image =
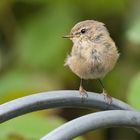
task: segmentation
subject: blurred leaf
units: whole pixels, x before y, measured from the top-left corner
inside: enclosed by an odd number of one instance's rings
[[[81,136],[78,137],[72,140],[86,140]]]
[[[17,2],[32,3],[45,3],[49,1],[47,0],[13,0]]]
[[[128,15],[128,20],[126,21],[127,25],[125,26],[128,26],[128,29],[126,33],[126,36],[129,41],[135,44],[140,44],[140,14],[139,16],[140,11],[139,4],[140,6],[140,1],[135,0],[132,4],[131,2],[131,7],[129,8],[131,8],[128,14],[129,16]]]
[[[73,0],[73,3],[77,5],[77,9],[78,8],[82,11],[83,9],[83,13],[87,12],[88,10],[88,16],[91,15],[91,17],[95,18],[97,18],[93,16],[97,15],[95,16],[102,16],[103,19],[105,16],[109,17],[111,15],[119,15],[123,13],[126,9],[127,6],[129,2],[128,0],[119,0],[115,1],[109,0],[92,0],[94,1],[88,0],[80,2],[82,1],[80,0],[76,0],[78,1]],[[84,10],[83,8],[84,6]]]
[[[128,101],[131,105],[137,109],[139,109],[140,111],[140,100],[139,102],[140,96],[140,73],[136,75],[132,80],[129,87],[128,94]]]
[[[54,116],[56,117],[48,116],[44,117],[35,113],[31,113],[33,114],[27,114],[8,121],[0,125],[0,140],[37,140],[61,125],[64,124],[64,120],[61,119],[63,118],[58,117]],[[82,137],[78,137],[73,140],[85,140]]]
[[[10,139],[17,140],[27,140],[32,139],[37,140],[51,131],[57,127],[64,123],[64,120],[63,120],[58,117],[42,117],[41,115],[29,114],[28,114],[9,121],[4,123],[0,125],[0,139],[3,140],[12,140]]]
[[[29,94],[31,94],[43,91],[49,90],[56,89],[61,87],[61,83],[56,80],[52,80],[55,79],[55,75],[50,77],[49,75],[34,73],[32,70],[32,72],[20,70],[12,70],[9,72],[5,73],[5,75],[1,76],[0,81],[0,94],[1,98],[0,103],[2,103],[6,101],[20,97]]]
[[[129,41],[131,41],[131,42],[136,44],[140,44],[140,16],[137,17],[137,18],[133,20],[133,24],[132,24],[127,32],[127,34],[126,34]]]
[[[67,30],[69,32],[68,28],[72,22],[72,14],[67,6],[63,5],[55,6],[54,4],[54,6],[47,9],[42,10],[40,13],[24,23],[23,32],[20,32],[19,39],[16,40],[16,45],[17,47],[15,48],[18,56],[19,56],[19,64],[21,65],[25,65],[30,66],[33,68],[50,70],[53,71],[63,66],[65,56],[67,55],[65,53],[67,49],[66,41],[61,37],[66,33]]]
[[[13,0],[1,0],[0,3],[0,17],[3,11],[5,11],[6,8],[7,10],[7,7],[11,4]]]

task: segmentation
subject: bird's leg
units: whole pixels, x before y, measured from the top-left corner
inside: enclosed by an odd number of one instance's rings
[[[104,100],[109,104],[113,103],[112,102],[112,98],[107,92],[105,89],[103,84],[101,80],[99,78],[98,80],[103,89],[102,95],[104,96]]]
[[[80,94],[82,98],[86,97],[87,99],[88,95],[85,89],[83,88],[82,83],[82,78],[81,78],[79,90]]]

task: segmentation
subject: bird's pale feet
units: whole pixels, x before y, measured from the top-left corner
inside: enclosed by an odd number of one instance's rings
[[[80,84],[79,91],[82,99],[85,98],[89,97],[88,96],[87,92]]]
[[[112,97],[107,93],[105,89],[104,88],[102,94],[104,97],[105,102],[107,102],[109,104],[113,103],[112,102]]]

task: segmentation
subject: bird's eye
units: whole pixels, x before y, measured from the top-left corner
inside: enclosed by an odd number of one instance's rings
[[[86,31],[86,29],[82,29],[81,32],[83,35]]]

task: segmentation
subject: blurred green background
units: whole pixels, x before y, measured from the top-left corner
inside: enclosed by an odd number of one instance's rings
[[[120,52],[120,58],[114,70],[107,75],[103,81],[106,88],[111,95],[130,104],[134,107],[140,110],[140,13],[140,0],[88,0],[84,1],[78,0],[58,0],[54,1],[50,0],[1,0],[0,3],[0,104],[14,99],[20,97],[44,91],[64,89],[78,89],[79,83],[79,78],[72,73],[69,69],[63,66],[65,58],[70,51],[72,46],[72,42],[68,40],[63,39],[62,36],[68,34],[73,25],[79,21],[90,19],[98,20],[105,23]],[[47,111],[41,111],[25,115],[14,119],[0,125],[0,140],[37,140],[44,135],[65,122],[79,116],[93,111],[78,109],[55,109]],[[76,139],[77,140],[138,140],[140,139],[140,137],[137,133],[130,129],[122,128],[111,128],[107,129],[103,129],[87,133],[87,134]],[[101,89],[97,82],[89,80],[84,82],[84,87],[90,91],[101,92]]]

